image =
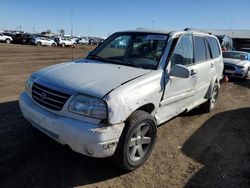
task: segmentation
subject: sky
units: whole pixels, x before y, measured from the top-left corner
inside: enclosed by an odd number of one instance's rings
[[[60,29],[64,29],[66,34],[71,34],[71,26],[73,27],[73,35],[106,37],[114,32],[124,30],[129,30],[138,28],[161,29],[183,29],[187,27],[205,29],[250,29],[250,0],[172,0],[174,1],[165,0],[77,0],[0,0],[0,30],[7,29],[16,30],[20,29],[27,32],[41,32],[49,29],[53,32],[58,32]]]

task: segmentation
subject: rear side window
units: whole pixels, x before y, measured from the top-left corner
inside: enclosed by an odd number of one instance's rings
[[[212,58],[216,58],[219,57],[220,53],[220,48],[216,39],[212,37],[207,37],[208,42],[212,53]]]
[[[204,38],[199,36],[195,36],[194,39],[195,48],[194,49],[195,58],[195,62],[199,62],[204,61],[207,59],[206,54],[206,50]]]

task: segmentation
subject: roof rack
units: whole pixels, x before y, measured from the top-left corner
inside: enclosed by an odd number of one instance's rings
[[[185,28],[184,31],[194,31],[204,33],[211,35],[213,33],[205,31],[199,29],[191,28]]]

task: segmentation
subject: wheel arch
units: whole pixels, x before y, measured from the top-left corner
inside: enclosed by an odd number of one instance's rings
[[[140,110],[144,111],[150,114],[152,114],[153,113],[155,109],[155,105],[152,103],[149,103],[145,104],[135,110],[135,111]]]
[[[220,83],[217,77],[216,76],[214,77],[213,78],[211,81],[205,96],[206,99],[209,99],[212,93],[213,88],[215,84],[219,84],[218,85],[220,88]]]

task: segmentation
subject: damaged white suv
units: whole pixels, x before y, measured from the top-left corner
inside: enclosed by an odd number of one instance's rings
[[[178,31],[170,32],[139,30],[134,31],[118,32],[112,35],[81,61],[58,64],[35,72],[28,78],[25,91],[20,95],[19,102],[21,110],[25,118],[41,131],[62,144],[67,144],[75,151],[90,156],[100,158],[113,156],[118,165],[127,170],[133,170],[141,165],[148,159],[155,145],[157,129],[158,125],[185,111],[188,111],[198,106],[202,106],[207,111],[211,111],[214,107],[218,94],[219,82],[222,77],[223,67],[222,55],[217,38],[210,34],[197,31]]]

